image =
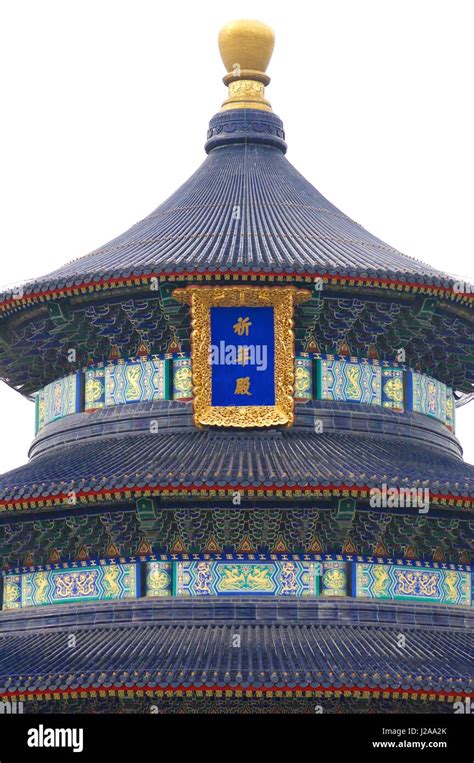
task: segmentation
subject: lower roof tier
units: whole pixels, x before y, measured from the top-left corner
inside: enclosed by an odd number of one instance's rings
[[[51,424],[36,438],[31,451],[33,457],[29,463],[0,477],[0,506],[25,508],[58,504],[69,505],[72,493],[78,502],[127,500],[149,492],[193,493],[241,489],[245,492],[279,493],[327,495],[352,491],[368,500],[371,488],[422,488],[429,491],[431,503],[472,507],[474,496],[474,467],[462,461],[459,442],[442,423],[414,413],[400,415],[387,409],[374,414],[372,407],[322,401],[314,406],[299,406],[294,428],[288,430],[236,431],[196,430],[192,424],[191,405],[173,402],[147,403],[99,410],[89,414],[74,414]]]
[[[370,695],[448,700],[473,694],[472,666],[474,657],[471,634],[474,612],[464,608],[342,600],[332,601],[245,600],[227,597],[219,601],[167,601],[159,600],[50,607],[40,611],[1,612],[0,617],[0,695],[4,698],[58,699],[104,692],[105,696],[119,692],[163,691],[196,693],[203,692],[269,692],[366,692]],[[68,636],[73,632],[77,638],[75,649],[69,647]],[[240,648],[233,648],[235,636],[239,637]]]

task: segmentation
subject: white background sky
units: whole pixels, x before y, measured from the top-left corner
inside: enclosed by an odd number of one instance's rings
[[[237,2],[132,0],[17,0],[0,5],[0,285],[42,274],[101,245],[141,219],[175,190],[202,162],[207,123],[226,97],[216,39],[221,23],[233,18],[257,18],[273,26],[278,41],[269,70],[273,82],[266,91],[276,113],[284,120],[289,148],[288,159],[331,201],[378,236],[405,253],[473,281],[473,239],[474,114],[473,105],[474,47],[472,40],[474,5],[470,0],[361,0],[299,1],[258,0]],[[0,474],[25,462],[34,427],[34,406],[1,383],[0,388]],[[468,461],[474,462],[474,403],[458,412],[458,432]]]

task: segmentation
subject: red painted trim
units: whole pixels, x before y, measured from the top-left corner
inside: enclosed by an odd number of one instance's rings
[[[164,492],[175,493],[185,492],[190,493],[194,491],[201,493],[225,491],[230,492],[240,491],[244,493],[252,492],[265,494],[271,492],[294,492],[313,493],[322,492],[339,494],[346,491],[359,494],[365,492],[370,494],[371,486],[356,487],[344,484],[339,486],[331,485],[326,486],[322,485],[312,486],[278,486],[274,485],[268,486],[251,486],[225,485],[204,487],[192,485],[188,486],[146,486],[139,488],[119,488],[103,489],[92,491],[80,491],[75,494],[78,501],[82,498],[90,498],[108,495],[114,496],[129,493],[140,496],[147,492],[156,494]],[[70,496],[70,492],[33,498],[8,500],[0,500],[0,506],[13,505],[20,505],[24,503],[35,504],[50,500],[67,500]],[[431,499],[459,502],[467,502],[474,505],[474,496],[457,496],[450,494],[431,494]]]
[[[412,289],[425,289],[450,294],[474,300],[474,294],[467,292],[454,292],[453,287],[431,285],[427,283],[402,281],[397,279],[339,275],[311,273],[307,272],[286,273],[255,271],[207,271],[201,272],[193,271],[179,273],[159,272],[137,276],[122,277],[85,282],[74,286],[44,290],[25,295],[24,300],[37,300],[45,297],[73,293],[78,290],[108,286],[122,285],[131,282],[142,281],[147,282],[152,278],[163,278],[181,280],[192,277],[201,278],[213,278],[218,277],[222,280],[227,275],[232,277],[259,278],[272,278],[285,281],[297,278],[314,280],[320,278],[339,282],[343,284],[347,282],[394,286]],[[11,305],[18,304],[21,300],[13,298],[0,303],[0,310],[4,310]]]
[[[102,692],[108,693],[113,692],[145,692],[182,693],[186,694],[190,693],[227,692],[255,693],[272,694],[283,692],[292,694],[309,692],[334,693],[365,693],[406,694],[416,697],[423,695],[435,695],[435,697],[444,699],[461,697],[465,698],[474,697],[474,692],[458,691],[440,691],[413,689],[400,689],[375,687],[336,687],[312,686],[256,687],[252,685],[247,687],[239,686],[235,687],[214,685],[210,687],[188,686],[172,686],[162,687],[147,685],[140,687],[135,685],[131,687],[120,685],[113,685],[109,687],[79,687],[75,689],[56,689],[4,692],[0,696],[6,698],[23,696],[28,697],[43,696],[47,694],[74,694],[83,692],[88,694]]]

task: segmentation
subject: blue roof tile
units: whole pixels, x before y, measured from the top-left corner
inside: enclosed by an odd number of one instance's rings
[[[166,688],[210,686],[223,689],[241,687],[384,687],[438,691],[472,692],[474,648],[471,635],[474,612],[470,608],[348,599],[275,600],[267,601],[224,597],[211,603],[194,599],[143,599],[130,602],[114,602],[53,606],[41,611],[35,609],[0,612],[0,693],[11,691],[47,691],[59,687],[147,686]],[[65,647],[71,628],[82,635],[73,651]],[[405,634],[407,647],[400,651],[395,635]],[[230,647],[232,635],[241,635],[241,649]]]
[[[251,110],[237,110],[219,114],[211,120],[210,131],[213,135],[207,146],[209,156],[193,175],[167,200],[146,217],[124,233],[85,256],[77,259],[26,285],[26,293],[45,288],[58,288],[62,283],[74,284],[155,272],[223,272],[230,271],[366,275],[442,285],[452,285],[454,278],[401,253],[367,231],[334,206],[301,175],[284,156],[283,125],[277,115]],[[231,213],[237,205],[241,210],[240,220]],[[245,130],[234,130],[236,123],[245,126]]]
[[[424,443],[409,447],[407,438],[368,434],[333,432],[316,435],[294,430],[270,433],[265,438],[253,433],[226,434],[210,431],[193,431],[179,433],[141,434],[124,434],[93,439],[53,449],[33,458],[28,464],[0,476],[0,500],[9,501],[24,499],[31,495],[43,497],[64,493],[68,490],[89,491],[126,487],[131,489],[145,485],[163,488],[198,485],[212,487],[236,485],[258,487],[296,487],[341,485],[369,487],[385,484],[407,486],[423,485],[432,489],[432,493],[474,496],[474,468],[458,457]]]

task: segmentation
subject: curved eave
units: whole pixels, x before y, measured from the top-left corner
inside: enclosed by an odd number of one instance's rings
[[[327,500],[332,498],[351,497],[368,502],[371,488],[367,485],[356,487],[342,483],[337,485],[327,484],[319,484],[311,486],[278,485],[272,484],[264,486],[250,487],[237,482],[233,485],[222,485],[207,488],[191,484],[161,487],[146,485],[141,488],[111,488],[96,490],[74,492],[78,505],[102,503],[106,504],[127,503],[142,497],[158,496],[184,498],[232,498],[237,490],[250,498],[266,498]],[[71,495],[73,488],[66,492],[54,486],[54,492],[50,492],[46,489],[39,498],[19,498],[0,501],[0,511],[11,510],[26,510],[71,506]],[[474,496],[455,493],[430,493],[430,503],[434,506],[472,510],[474,506]]]
[[[226,696],[285,696],[344,695],[402,699],[420,698],[446,700],[473,695],[472,646],[468,632],[473,617],[469,609],[345,600],[292,602],[284,596],[270,603],[250,599],[224,597],[218,601],[185,601],[144,600],[133,602],[50,606],[39,612],[7,612],[0,614],[0,696],[6,698],[43,699],[115,695],[136,696],[138,692],[190,696],[202,694],[209,696],[227,692]],[[71,628],[81,635],[73,652],[62,647]],[[395,635],[405,634],[408,648],[399,650]],[[241,636],[241,649],[229,647],[236,632]]]
[[[145,495],[221,497],[239,490],[250,497],[267,496],[320,499],[349,495],[368,501],[371,488],[383,486],[428,488],[432,505],[472,509],[474,502],[474,468],[457,457],[418,443],[410,449],[408,439],[372,434],[331,434],[311,435],[289,430],[264,434],[201,431],[160,434],[126,434],[101,438],[54,449],[32,459],[28,464],[0,477],[0,510],[70,505],[71,492],[78,504],[129,501]]]
[[[112,277],[98,275],[85,281],[78,280],[58,285],[50,284],[43,288],[33,289],[20,298],[4,295],[0,296],[0,314],[6,316],[35,305],[66,298],[119,289],[128,289],[148,287],[157,279],[162,282],[184,281],[195,282],[218,282],[232,280],[268,283],[290,282],[303,285],[313,283],[322,279],[323,285],[331,285],[350,290],[370,288],[395,291],[400,293],[423,294],[448,300],[454,304],[471,308],[474,306],[474,293],[457,291],[450,285],[436,284],[427,280],[411,280],[401,277],[390,277],[386,275],[370,276],[313,271],[281,270],[275,268],[270,271],[248,268],[223,268],[218,269],[206,268],[192,271],[175,269],[168,271],[135,272],[131,274]]]
[[[59,700],[113,697],[120,696],[130,698],[147,696],[156,697],[221,697],[225,694],[225,698],[240,697],[288,697],[299,698],[340,697],[367,698],[378,699],[438,701],[449,702],[474,696],[472,688],[465,690],[456,687],[456,682],[452,680],[453,687],[451,691],[445,691],[438,688],[412,688],[406,683],[394,688],[380,685],[370,686],[361,681],[355,684],[333,683],[322,683],[306,681],[299,683],[295,681],[290,683],[281,682],[274,686],[269,682],[221,683],[188,682],[171,684],[147,682],[140,673],[138,682],[117,683],[109,679],[107,684],[96,681],[96,672],[91,672],[85,680],[78,677],[76,689],[57,689],[61,677],[53,673],[41,678],[45,683],[42,689],[25,689],[0,691],[0,697],[5,700],[15,700],[19,701],[38,700],[54,701]],[[455,642],[445,641],[446,649],[453,649]],[[7,675],[4,680],[9,683],[11,678]],[[234,635],[233,631],[226,634],[230,637]]]
[[[247,109],[219,113],[211,120],[206,147],[208,157],[191,177],[168,199],[150,214],[119,236],[87,255],[70,262],[47,275],[24,285],[22,299],[16,300],[13,293],[0,295],[0,312],[30,300],[49,299],[80,291],[110,288],[146,282],[150,278],[197,278],[230,275],[260,278],[324,278],[348,285],[379,285],[383,288],[423,290],[470,303],[474,295],[468,285],[464,292],[453,277],[402,253],[369,232],[332,204],[294,168],[284,155],[285,147],[283,125],[277,115]]]

